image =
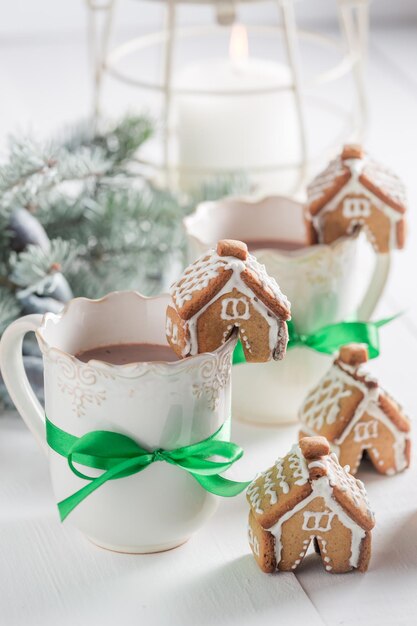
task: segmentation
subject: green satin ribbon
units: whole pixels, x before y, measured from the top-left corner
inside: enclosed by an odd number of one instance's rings
[[[187,471],[205,490],[218,496],[231,497],[240,494],[250,483],[233,481],[219,475],[230,468],[243,455],[243,451],[238,445],[224,440],[228,424],[224,425],[211,436],[200,442],[172,450],[157,449],[152,451],[146,450],[128,436],[110,431],[92,431],[79,438],[62,430],[46,418],[46,432],[48,445],[60,455],[67,458],[70,469],[76,476],[89,482],[77,492],[58,503],[59,514],[62,521],[87,497],[107,481],[119,479],[141,472],[154,462],[163,461]],[[88,476],[75,467],[74,463],[105,471],[99,477]],[[224,458],[222,462],[208,460],[215,455]]]
[[[366,344],[368,348],[369,358],[374,358],[378,356],[380,352],[379,341],[379,328],[395,319],[397,315],[374,322],[361,322],[357,321],[343,322],[327,325],[312,334],[299,334],[294,330],[294,325],[291,321],[287,322],[289,335],[288,349],[299,346],[304,346],[325,354],[334,354],[342,346],[351,343],[359,343]],[[233,355],[233,364],[246,362],[242,345],[239,340]]]

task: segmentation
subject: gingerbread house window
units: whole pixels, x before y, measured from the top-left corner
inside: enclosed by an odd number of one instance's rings
[[[328,511],[324,512],[305,512],[303,515],[304,519],[302,529],[307,531],[328,532],[331,528],[331,523],[335,513]]]
[[[244,298],[227,298],[222,301],[222,305],[221,318],[224,320],[233,320],[237,318],[245,320],[249,320],[250,316],[249,302]]]
[[[370,439],[378,437],[378,423],[376,419],[362,423],[359,423],[355,426],[354,431],[354,442],[361,442]]]
[[[177,344],[179,339],[178,334],[178,326],[177,324],[173,324],[172,320],[168,317],[167,316],[166,323],[166,335],[171,339],[172,343]]]
[[[255,555],[258,556],[260,555],[260,547],[258,538],[256,536],[251,528],[249,526],[248,532],[249,542],[252,548]]]
[[[172,333],[172,339],[173,343],[178,343],[178,327],[175,323],[173,326]]]
[[[345,198],[343,205],[343,213],[344,217],[348,219],[355,218],[365,218],[370,217],[371,213],[371,205],[370,201],[366,198]]]

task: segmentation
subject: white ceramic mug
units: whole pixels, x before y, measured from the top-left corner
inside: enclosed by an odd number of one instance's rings
[[[158,448],[173,449],[201,441],[213,434],[231,418],[231,357],[237,339],[232,339],[214,353],[206,353],[180,361],[113,365],[95,360],[84,363],[73,356],[81,351],[104,345],[130,343],[166,344],[165,331],[165,313],[169,296],[146,298],[135,292],[116,292],[96,301],[80,298],[71,301],[60,314],[30,315],[16,321],[5,331],[0,346],[0,363],[5,383],[18,410],[49,458],[55,498],[57,503],[82,488],[87,483],[71,472],[66,459],[47,447],[45,436],[45,413],[51,422],[63,430],[78,437],[95,430],[107,430],[128,435],[145,448],[151,450]],[[68,520],[96,544],[112,550],[138,553],[166,550],[182,544],[210,517],[216,508],[217,498],[203,489],[188,472],[167,463],[159,462],[132,476],[107,482],[82,501],[69,515]],[[45,411],[36,398],[25,375],[21,352],[23,336],[30,331],[34,331],[43,354],[45,383]],[[90,475],[96,470],[87,469]]]
[[[185,218],[184,223],[187,236],[190,262],[215,245],[219,239],[230,238],[246,241],[267,240],[281,240],[297,246],[296,250],[254,248],[253,252],[278,283],[291,302],[292,318],[296,331],[301,334],[309,334],[328,324],[350,319],[359,314],[361,320],[369,317],[380,296],[386,281],[389,258],[378,259],[370,280],[366,268],[376,256],[358,235],[343,238],[330,245],[306,246],[306,231],[301,203],[286,197],[272,196],[257,200],[234,198],[200,204],[194,213]],[[305,394],[315,385],[329,366],[332,358],[302,347],[290,349],[283,361],[260,364],[243,364],[233,367],[233,415],[242,420],[263,424],[275,424],[296,421],[299,407]]]

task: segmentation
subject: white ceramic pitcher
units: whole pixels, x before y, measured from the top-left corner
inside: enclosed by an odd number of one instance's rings
[[[279,240],[298,245],[295,250],[253,248],[253,253],[266,267],[269,274],[274,276],[291,303],[293,320],[296,331],[301,334],[309,334],[328,324],[343,321],[358,316],[362,319],[369,318],[382,292],[388,273],[388,258],[378,259],[371,280],[364,269],[374,255],[367,244],[356,235],[341,239],[330,245],[307,246],[302,203],[284,197],[272,196],[258,200],[232,198],[200,204],[194,213],[185,218],[184,223],[187,236],[190,263],[221,239],[230,238],[246,241]],[[295,421],[299,407],[307,391],[315,385],[329,366],[331,358],[303,347],[289,349],[284,361],[261,364],[240,364],[233,367],[233,416],[243,420],[263,424],[275,424]]]

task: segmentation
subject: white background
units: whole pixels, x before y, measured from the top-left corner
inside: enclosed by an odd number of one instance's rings
[[[0,22],[0,35],[7,39],[11,37],[24,36],[34,37],[34,35],[60,37],[64,34],[81,33],[85,17],[84,4],[82,0],[14,0],[10,3],[3,0],[2,15]],[[118,0],[124,13],[120,23],[131,30],[132,18],[136,19],[135,24],[150,25],[160,22],[161,18],[160,0]],[[406,21],[412,16],[417,17],[417,4],[412,0],[372,0],[372,15],[374,22],[385,21]],[[333,0],[298,0],[301,4],[300,13],[305,20],[317,22],[324,22],[329,21],[329,15],[332,11]],[[260,20],[265,18],[275,19],[276,9],[276,2],[266,2],[249,9],[245,8],[242,15],[249,14]],[[192,22],[201,9],[187,9],[187,15],[182,19]],[[140,5],[140,19],[137,18],[137,9]],[[205,14],[209,15],[212,10],[206,9]]]
[[[417,610],[417,488],[415,454],[411,470],[394,478],[381,478],[368,469],[362,472],[377,519],[370,571],[365,575],[333,576],[325,573],[313,555],[296,574],[263,575],[257,568],[249,552],[246,536],[247,506],[244,497],[222,502],[218,513],[208,525],[187,544],[177,550],[159,555],[136,557],[113,554],[94,548],[69,527],[59,524],[45,461],[20,420],[14,416],[0,418],[0,626],[43,626],[168,624],[186,626],[219,624],[294,625],[415,625]],[[371,114],[367,144],[372,153],[397,171],[408,185],[410,234],[406,251],[396,253],[390,283],[376,316],[404,310],[403,318],[382,330],[382,355],[370,367],[392,394],[402,402],[415,423],[417,412],[415,355],[417,350],[417,292],[416,288],[417,244],[415,209],[417,202],[416,148],[417,144],[417,47],[416,2],[374,1],[372,11],[375,18],[371,35],[368,81]],[[84,14],[82,2],[65,0],[2,2],[0,24],[0,143],[4,147],[6,133],[21,128],[34,128],[45,135],[65,122],[88,113],[91,93],[84,37]],[[233,439],[247,450],[234,474],[242,480],[265,468],[296,439],[296,427],[261,429],[234,423]],[[326,17],[330,2],[304,1],[306,18]],[[154,19],[154,6],[141,14],[141,24]],[[135,30],[127,13],[121,31]]]

